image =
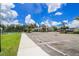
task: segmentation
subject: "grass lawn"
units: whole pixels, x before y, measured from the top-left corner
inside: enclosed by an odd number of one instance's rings
[[[18,49],[20,41],[21,34],[19,33],[10,33],[8,34],[2,34],[1,37],[1,50],[3,51],[0,52],[0,56],[16,56],[17,54]]]

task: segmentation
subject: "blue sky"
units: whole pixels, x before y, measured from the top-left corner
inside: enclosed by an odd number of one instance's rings
[[[11,9],[14,10],[18,13],[18,14],[17,18],[21,24],[25,24],[25,17],[29,15],[32,15],[30,16],[32,20],[33,19],[36,23],[41,24],[39,23],[43,22],[47,20],[51,22],[52,21],[59,22],[66,21],[70,22],[74,20],[74,17],[79,16],[79,3],[69,3],[59,4],[55,3],[57,4],[52,3],[52,4],[38,3],[14,3],[15,7]]]
[[[19,13],[18,14],[17,20],[18,19],[20,23],[25,23],[25,18],[29,13],[31,16],[33,20],[34,18],[34,22],[35,20],[38,24],[39,23],[47,19],[49,19],[55,21],[61,21],[65,20],[72,21],[73,20],[75,16],[79,16],[79,4],[75,3],[71,3],[63,4],[60,6],[62,7],[56,10],[57,11],[51,12],[49,14],[48,10],[48,6],[44,3],[24,3],[26,4],[15,3],[15,8],[12,9],[17,11],[15,12]],[[60,12],[63,14],[61,15],[55,15],[56,12]]]
[[[39,25],[44,24],[48,26],[54,25],[52,26],[57,26],[62,24],[62,22],[66,22],[66,25],[70,27],[79,27],[79,21],[74,19],[76,16],[79,16],[79,3],[2,3],[0,6],[1,7],[0,10],[0,14],[2,17],[0,19],[1,19],[0,22],[5,25],[6,24],[7,25],[16,24],[14,25],[21,24],[19,25],[23,24],[27,24],[28,26],[29,23],[33,23],[34,25],[34,23]]]

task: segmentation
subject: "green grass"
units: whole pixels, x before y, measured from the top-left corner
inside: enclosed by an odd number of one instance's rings
[[[1,49],[0,56],[16,56],[17,54],[18,49],[20,40],[20,35],[21,37],[20,33],[11,33],[7,34],[2,34],[1,37]]]

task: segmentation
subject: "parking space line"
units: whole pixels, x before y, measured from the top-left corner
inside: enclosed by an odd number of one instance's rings
[[[68,54],[64,53],[61,51],[55,48],[50,46],[51,45],[46,44],[48,47],[52,49],[65,56],[70,56]]]

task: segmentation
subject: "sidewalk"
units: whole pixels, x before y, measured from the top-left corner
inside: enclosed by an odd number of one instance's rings
[[[21,56],[50,56],[45,52],[38,46],[24,33],[22,33],[20,44],[18,52],[18,54],[16,55]]]

